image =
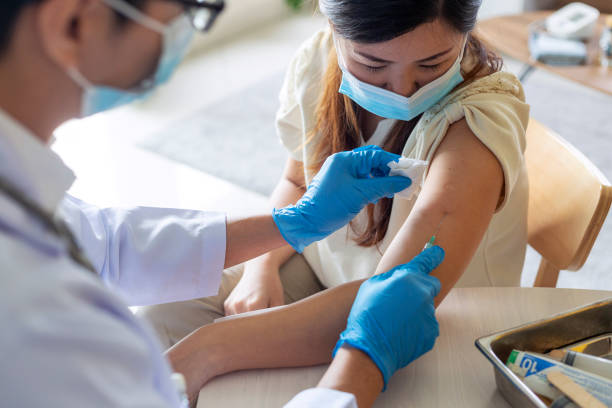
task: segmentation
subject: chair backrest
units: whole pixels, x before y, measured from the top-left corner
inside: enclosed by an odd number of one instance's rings
[[[525,10],[552,10],[559,9],[564,6],[577,0],[525,0],[524,5]],[[580,2],[590,5],[598,9],[601,13],[612,14],[612,1],[608,0],[584,0]]]
[[[558,270],[577,270],[583,266],[590,252],[608,213],[612,200],[612,187],[604,175],[579,151],[558,135],[535,120],[531,119],[527,132],[527,146],[525,157],[529,180],[528,242],[543,258],[539,273],[549,273],[552,268],[558,276]],[[552,279],[544,279],[547,283],[540,286],[556,286],[556,276]]]

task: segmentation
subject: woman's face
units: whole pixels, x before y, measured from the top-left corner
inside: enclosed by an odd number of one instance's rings
[[[336,35],[338,47],[344,59],[346,67],[353,75],[362,81],[404,96],[410,96],[423,86],[436,79],[449,70],[459,56],[464,41],[465,35],[438,20],[428,23],[422,24],[412,31],[385,42],[364,44],[348,40]]]

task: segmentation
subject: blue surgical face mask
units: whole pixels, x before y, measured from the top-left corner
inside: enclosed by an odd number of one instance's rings
[[[381,117],[405,121],[409,121],[428,110],[446,96],[458,85],[463,82],[464,78],[461,73],[461,63],[463,59],[467,37],[463,42],[458,58],[450,69],[440,77],[424,86],[409,97],[403,96],[385,89],[363,82],[350,73],[347,67],[337,40],[334,35],[334,41],[338,57],[338,62],[343,74],[342,81],[339,92],[347,96],[367,111]]]
[[[162,35],[163,39],[162,52],[155,73],[141,82],[140,86],[127,90],[104,86],[94,85],[75,68],[68,69],[67,74],[84,90],[81,107],[81,117],[88,116],[130,103],[145,96],[156,87],[167,82],[186,53],[193,37],[194,31],[190,20],[183,14],[176,18],[166,25],[153,19],[123,0],[103,0],[107,5],[126,17]]]

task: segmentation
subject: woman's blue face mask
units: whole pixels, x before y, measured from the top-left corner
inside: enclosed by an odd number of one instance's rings
[[[449,70],[438,78],[422,87],[409,97],[404,96],[359,80],[348,70],[343,53],[334,33],[334,40],[340,68],[343,73],[342,81],[339,92],[347,96],[364,109],[380,117],[408,121],[412,120],[432,107],[451,92],[456,86],[463,82],[464,78],[461,73],[461,65],[466,47],[467,37],[463,40],[460,52],[456,60]]]
[[[141,82],[136,89],[125,90],[104,86],[94,85],[76,69],[69,69],[67,73],[84,91],[81,105],[81,118],[127,104],[143,97],[156,87],[168,81],[186,53],[193,37],[194,31],[190,20],[183,14],[179,16],[166,25],[146,15],[123,0],[103,0],[107,5],[126,17],[162,35],[163,39],[163,47],[155,73]]]

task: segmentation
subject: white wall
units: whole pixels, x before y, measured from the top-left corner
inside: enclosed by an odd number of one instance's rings
[[[226,9],[220,16],[210,32],[203,35],[197,35],[192,48],[192,53],[198,53],[209,48],[219,45],[240,35],[269,23],[278,22],[295,12],[289,8],[284,0],[226,0]],[[519,13],[523,10],[524,0],[483,0],[479,18],[486,18],[498,15]],[[304,13],[312,13],[314,0],[305,0]]]
[[[198,35],[193,45],[192,52],[196,53],[208,48],[213,47],[255,28],[260,27],[268,23],[277,22],[293,13],[284,0],[226,0],[226,8],[210,32],[203,35]],[[524,0],[484,0],[480,13],[480,18],[486,18],[498,15],[519,13],[523,8]],[[312,12],[314,0],[305,0],[304,13]]]
[[[495,16],[500,15],[511,14],[515,14],[519,13],[523,10],[524,4],[524,0],[483,0],[479,16],[481,19]]]
[[[196,53],[206,48],[212,47],[264,24],[279,20],[287,17],[292,11],[287,5],[285,0],[226,0],[226,8],[218,18],[211,31],[205,34],[197,36],[192,47],[192,52]]]

